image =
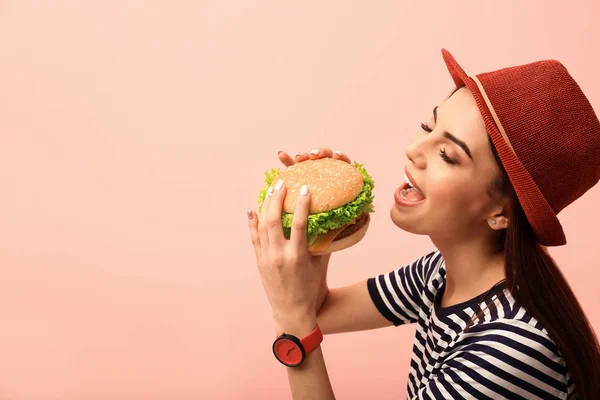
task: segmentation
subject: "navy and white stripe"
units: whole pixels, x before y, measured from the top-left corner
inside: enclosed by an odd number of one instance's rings
[[[369,294],[379,311],[396,326],[411,323],[417,323],[416,333],[410,365],[407,392],[408,399],[538,399],[570,399],[576,397],[575,388],[564,359],[544,328],[523,307],[519,306],[503,283],[497,286],[479,305],[478,298],[449,307],[441,308],[439,303],[445,284],[445,264],[441,253],[437,250],[394,271],[368,279]],[[481,318],[467,329],[467,324],[480,308],[484,310]]]

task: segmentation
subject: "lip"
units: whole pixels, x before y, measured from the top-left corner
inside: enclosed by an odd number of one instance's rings
[[[400,193],[407,184],[405,183],[399,187],[394,194],[394,199],[396,204],[400,206],[407,207],[411,207],[419,205],[423,203],[427,199],[424,199],[418,202],[408,202],[401,197]],[[420,188],[414,181],[414,179],[405,167],[405,173],[408,178],[415,188],[422,192]]]

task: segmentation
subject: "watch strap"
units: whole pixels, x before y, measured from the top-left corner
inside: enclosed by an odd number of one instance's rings
[[[314,330],[300,340],[301,343],[304,349],[306,354],[308,354],[319,346],[323,340],[323,335],[321,329],[317,323]]]

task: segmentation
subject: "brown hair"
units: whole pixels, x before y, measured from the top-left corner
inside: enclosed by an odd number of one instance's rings
[[[545,247],[536,242],[534,233],[520,204],[496,150],[490,138],[489,142],[494,157],[502,172],[500,178],[492,184],[492,188],[510,198],[508,228],[500,234],[505,258],[505,275],[508,289],[518,304],[522,306],[544,327],[564,358],[576,387],[576,391],[581,399],[598,399],[600,394],[600,344],[583,310],[567,281]]]
[[[501,195],[509,198],[508,217],[509,221],[508,228],[498,233],[498,251],[504,253],[505,265],[505,278],[507,286],[512,296],[520,306],[524,307],[546,330],[565,360],[580,399],[584,400],[600,398],[600,344],[591,325],[566,279],[545,247],[537,243],[533,230],[518,199],[497,151],[490,136],[488,135],[489,145],[493,156],[501,172],[500,176],[491,183],[487,192],[491,197]],[[481,307],[474,318],[478,320],[482,317],[484,309],[495,306],[492,302]],[[466,85],[462,84],[455,88],[448,97]]]

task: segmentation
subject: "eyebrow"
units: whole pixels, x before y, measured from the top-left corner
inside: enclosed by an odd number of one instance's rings
[[[443,134],[444,137],[450,140],[456,144],[464,150],[464,151],[471,160],[473,159],[469,148],[465,142],[459,139],[451,133],[447,131],[444,131]],[[436,106],[433,110],[434,122],[437,123],[437,112],[438,106]]]

